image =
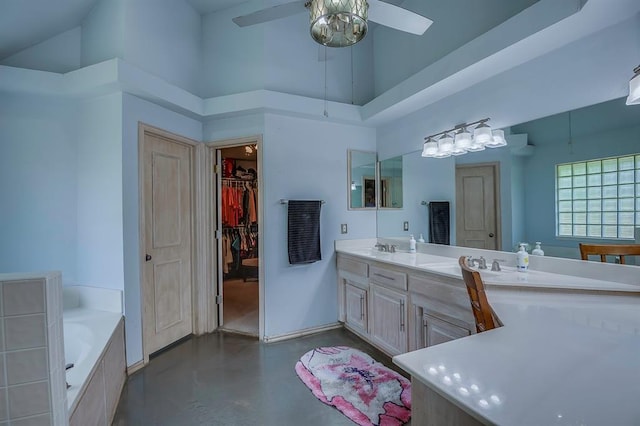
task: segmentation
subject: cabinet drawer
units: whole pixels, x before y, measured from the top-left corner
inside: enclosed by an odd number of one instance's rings
[[[364,262],[359,261],[352,259],[339,256],[337,260],[337,264],[338,270],[344,271],[355,275],[367,278],[368,276],[368,264]]]
[[[405,291],[407,290],[407,274],[401,272],[393,271],[373,266],[371,266],[370,275],[370,281],[388,287],[399,289]]]

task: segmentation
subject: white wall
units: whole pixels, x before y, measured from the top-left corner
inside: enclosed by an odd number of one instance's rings
[[[420,151],[403,155],[403,208],[399,210],[379,210],[377,216],[377,235],[387,237],[405,236],[407,240],[412,233],[417,240],[422,232],[425,241],[429,242],[428,207],[420,203],[424,201],[450,201],[450,216],[452,220],[450,227],[452,244],[455,244],[455,164],[453,158],[443,159],[422,158]],[[403,231],[403,221],[409,221],[409,231]]]
[[[263,261],[265,268],[265,336],[275,336],[313,327],[337,323],[337,284],[333,240],[347,238],[370,238],[375,232],[375,211],[347,211],[347,204],[347,149],[373,150],[375,144],[375,133],[373,129],[267,114],[265,119],[264,150],[263,154],[264,188],[263,192],[264,208],[264,222],[261,227],[264,242]],[[292,266],[288,264],[287,247],[287,208],[278,201],[282,199],[320,199],[325,201],[321,214],[321,239],[322,261],[307,265]],[[340,223],[348,223],[349,233],[345,235],[340,234]]]
[[[72,71],[81,67],[81,27],[76,28],[66,31],[45,41],[28,48],[2,60],[1,65],[61,73]]]
[[[122,147],[120,160],[122,165],[121,196],[122,207],[121,214],[123,218],[122,228],[118,231],[123,238],[123,247],[118,248],[118,253],[124,257],[124,288],[126,323],[127,366],[142,360],[141,294],[140,283],[140,263],[144,253],[140,253],[139,242],[139,209],[138,190],[139,186],[138,171],[138,123],[144,123],[198,141],[202,140],[202,125],[199,121],[181,115],[136,97],[129,94],[122,94]]]
[[[122,166],[122,93],[116,93],[81,102],[78,116],[77,173],[76,179],[77,191],[77,280],[79,284],[107,288],[124,289],[122,194],[123,171]]]
[[[72,102],[45,97],[13,94],[0,92],[0,193],[3,197],[0,212],[0,272],[27,272],[49,270],[61,270],[65,283],[74,283],[77,277],[76,266],[77,236],[76,187],[76,136],[75,121],[77,117],[77,109]]]

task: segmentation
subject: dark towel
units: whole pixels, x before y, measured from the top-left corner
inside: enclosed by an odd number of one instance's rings
[[[429,202],[429,243],[449,245],[450,243],[450,220],[449,201],[443,201],[439,202]]]
[[[320,235],[320,219],[321,201],[291,200],[288,203],[288,255],[290,264],[303,264],[315,262],[321,260]]]

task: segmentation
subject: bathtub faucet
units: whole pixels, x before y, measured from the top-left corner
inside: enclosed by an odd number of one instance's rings
[[[68,370],[74,367],[74,364],[72,363],[67,363],[65,366],[65,370]],[[68,384],[69,383],[65,381],[66,385],[67,390],[68,389],[72,386]]]

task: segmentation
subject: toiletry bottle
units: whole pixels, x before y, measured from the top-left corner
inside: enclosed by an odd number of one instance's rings
[[[413,234],[410,235],[409,246],[409,252],[412,253],[416,253],[416,241],[414,238]]]
[[[525,272],[528,270],[529,260],[529,255],[525,249],[525,243],[521,243],[519,251],[517,253],[517,271],[521,272]]]
[[[540,256],[544,256],[544,252],[541,248],[541,242],[537,242],[535,243],[535,247],[532,251],[532,254],[535,255]]]
[[[423,237],[423,236],[422,232],[419,236],[419,239],[417,241],[421,243],[424,243],[425,241]]]

